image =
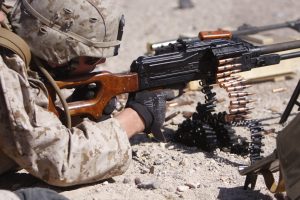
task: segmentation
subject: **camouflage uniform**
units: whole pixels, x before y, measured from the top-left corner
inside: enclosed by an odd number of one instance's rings
[[[17,55],[10,58],[0,58],[0,156],[1,159],[0,174],[14,167],[19,166],[25,169],[33,175],[42,179],[50,184],[60,186],[66,186],[92,182],[121,174],[127,169],[131,159],[131,148],[126,134],[118,122],[114,118],[98,123],[87,120],[69,130],[65,127],[53,113],[47,111],[48,101],[47,97],[41,88],[36,84],[29,82],[24,63]]]

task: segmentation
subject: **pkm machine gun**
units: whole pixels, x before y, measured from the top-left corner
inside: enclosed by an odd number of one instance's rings
[[[239,39],[216,39],[203,41],[197,40],[189,42],[179,40],[179,41],[161,50],[160,54],[152,56],[142,56],[132,62],[130,73],[113,74],[108,72],[101,72],[93,73],[83,76],[70,79],[56,80],[57,85],[61,88],[73,88],[82,85],[86,85],[94,82],[99,88],[94,98],[89,100],[83,101],[69,102],[68,107],[72,116],[87,116],[95,119],[99,119],[105,106],[111,98],[119,94],[161,87],[166,87],[195,80],[205,80],[209,85],[217,82],[218,76],[221,77],[219,67],[225,64],[241,64],[229,69],[222,71],[229,73],[233,70],[246,71],[253,68],[277,64],[282,60],[300,56],[300,52],[280,55],[274,53],[291,49],[300,48],[300,41],[296,41],[258,47]]]

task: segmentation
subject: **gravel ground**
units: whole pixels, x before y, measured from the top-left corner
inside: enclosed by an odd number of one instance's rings
[[[94,184],[64,189],[53,188],[71,199],[81,200],[114,199],[144,200],[151,199],[201,199],[205,200],[216,199],[277,199],[268,192],[261,177],[259,177],[255,191],[242,190],[245,177],[240,176],[237,170],[238,165],[249,163],[249,158],[223,152],[218,149],[212,153],[207,153],[192,147],[188,147],[174,142],[160,143],[154,142],[142,133],[131,140],[134,154],[134,159],[129,169],[124,175]],[[300,1],[294,0],[266,0],[262,1],[242,0],[193,0],[194,8],[183,10],[178,8],[178,2],[174,0],[128,0],[121,2],[126,19],[126,26],[119,56],[109,59],[103,68],[115,72],[127,71],[132,61],[146,52],[146,42],[157,42],[176,38],[182,33],[196,34],[200,30],[212,30],[222,27],[236,27],[244,23],[259,25],[282,22],[297,19],[300,6]],[[274,128],[278,133],[283,128],[278,123],[280,114],[284,109],[299,79],[300,69],[295,67],[296,73],[293,79],[279,82],[266,82],[254,85],[249,91],[255,92],[257,101],[252,104],[255,108],[251,116],[260,119],[274,117],[274,119],[264,121],[267,129]],[[23,172],[5,179],[0,180],[2,187],[13,189],[29,186],[47,186]],[[167,116],[176,111],[194,111],[198,101],[203,102],[203,94],[198,91],[190,91],[174,101],[192,101],[192,105],[168,108]],[[164,127],[168,138],[172,138],[177,126],[184,118],[180,114],[166,123]],[[275,147],[276,133],[265,135],[265,155],[269,154]],[[224,101],[218,104],[218,110],[224,111],[227,104],[225,90],[215,87],[218,99]],[[286,31],[276,31],[276,34],[293,36],[295,32],[284,30]],[[272,93],[273,88],[288,88],[283,93]],[[241,129],[236,132],[243,136],[249,136],[248,130]]]

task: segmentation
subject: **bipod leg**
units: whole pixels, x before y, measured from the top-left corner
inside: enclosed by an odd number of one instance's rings
[[[282,124],[287,120],[294,106],[295,105],[299,106],[298,111],[300,108],[300,104],[297,100],[300,94],[300,80],[299,80],[297,85],[293,93],[285,110],[282,115],[280,120],[279,123]]]
[[[244,190],[247,190],[249,188],[248,186],[250,185],[250,189],[253,190],[254,190],[256,184],[257,178],[258,175],[254,174],[248,174],[247,176],[246,174],[246,179],[244,185]]]

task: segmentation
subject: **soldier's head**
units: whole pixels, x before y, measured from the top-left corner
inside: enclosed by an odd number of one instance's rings
[[[10,20],[13,27],[14,31],[26,41],[30,47],[33,54],[39,58],[51,64],[51,66],[59,68],[69,66],[70,70],[88,71],[93,68],[97,64],[103,62],[105,58],[117,55],[123,31],[124,19],[115,5],[112,0],[22,0],[18,0],[13,10]]]

